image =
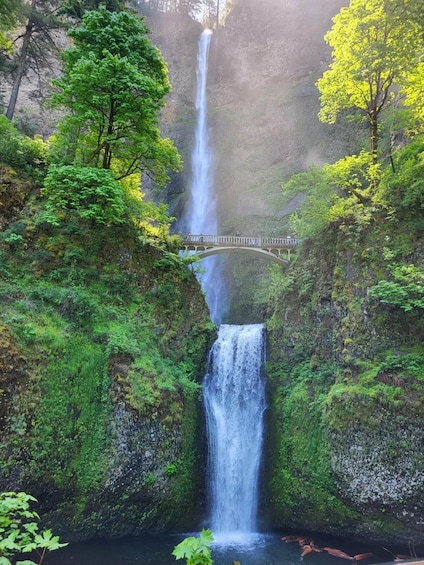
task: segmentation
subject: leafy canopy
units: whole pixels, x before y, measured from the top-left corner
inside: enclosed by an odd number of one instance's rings
[[[377,156],[380,113],[396,100],[397,96],[394,85],[402,84],[408,75],[415,70],[418,56],[423,47],[421,28],[415,13],[415,0],[352,0],[348,7],[342,8],[339,14],[335,16],[333,28],[325,36],[326,41],[333,49],[333,61],[329,68],[316,83],[321,95],[321,109],[319,116],[323,122],[334,123],[342,111],[358,112],[367,121],[370,131],[370,148],[375,160]]]
[[[58,90],[53,96],[53,105],[66,107],[70,112],[59,125],[59,132],[53,142],[53,153],[57,161],[68,164],[82,164],[97,168],[110,169],[118,180],[138,171],[147,174],[160,186],[168,180],[168,171],[181,169],[180,157],[171,140],[160,136],[158,113],[165,103],[164,98],[170,89],[166,65],[158,50],[146,36],[149,30],[141,19],[125,11],[111,13],[103,5],[98,10],[87,12],[79,26],[68,33],[75,45],[63,53],[64,74],[53,83]]]

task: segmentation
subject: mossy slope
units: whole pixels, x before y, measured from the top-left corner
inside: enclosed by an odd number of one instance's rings
[[[24,210],[6,218],[0,246],[1,259],[0,288],[0,425],[0,482],[2,490],[26,490],[40,499],[40,510],[47,522],[69,539],[137,533],[143,530],[193,527],[198,517],[202,476],[202,426],[199,384],[214,327],[210,322],[206,305],[194,275],[179,257],[173,243],[144,239],[129,225],[102,227],[68,223],[55,229],[37,221],[37,200],[30,199]]]
[[[421,289],[410,277],[400,293],[401,283],[392,285],[404,298],[400,303],[397,294],[372,294],[371,289],[381,280],[394,280],[399,265],[411,265],[409,273],[422,272],[424,263],[422,222],[419,205],[409,206],[398,190],[391,192],[396,183],[394,175],[383,181],[380,190],[386,200],[373,208],[372,215],[359,204],[353,204],[349,213],[333,221],[313,239],[305,240],[295,263],[274,284],[268,322],[269,348],[268,370],[272,403],[268,459],[269,502],[275,525],[335,533],[388,543],[424,542],[422,530],[424,462],[422,452],[424,413],[423,381],[424,377],[424,326],[422,312],[417,297]],[[386,215],[390,203],[391,216]]]

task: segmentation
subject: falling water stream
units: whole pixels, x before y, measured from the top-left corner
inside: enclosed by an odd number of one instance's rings
[[[194,144],[191,160],[191,180],[188,200],[181,223],[183,230],[192,234],[217,234],[218,224],[216,198],[214,187],[214,160],[210,137],[210,128],[208,122],[207,84],[209,63],[209,54],[212,36],[212,30],[204,30],[199,39],[196,75],[197,82],[196,93],[196,122]],[[226,309],[226,294],[222,270],[222,262],[218,256],[207,257],[202,262],[203,273],[198,276],[210,310],[211,318],[215,323],[220,323]]]
[[[264,328],[262,324],[241,326],[221,325],[217,339],[211,350],[209,368],[204,380],[204,401],[208,433],[209,459],[208,467],[211,504],[211,526],[215,537],[220,543],[249,540],[249,535],[257,531],[258,482],[259,465],[261,459],[263,432],[263,413],[265,409],[265,391],[262,369],[264,357]]]

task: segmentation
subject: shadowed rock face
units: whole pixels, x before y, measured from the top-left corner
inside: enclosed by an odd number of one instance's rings
[[[329,64],[330,52],[323,37],[332,25],[331,18],[346,4],[346,0],[286,1],[267,0],[263,1],[240,0],[235,2],[223,26],[214,32],[210,55],[208,92],[209,118],[214,151],[215,183],[218,196],[220,229],[228,231],[244,218],[251,226],[251,217],[274,217],[286,204],[281,192],[281,184],[292,174],[308,167],[334,161],[342,155],[347,142],[346,133],[322,124],[318,121],[319,99],[315,83]],[[153,32],[152,37],[161,50],[168,65],[173,91],[168,98],[168,104],[163,114],[163,128],[175,140],[186,164],[183,173],[176,175],[162,198],[170,203],[172,212],[178,217],[182,210],[190,175],[190,158],[194,131],[197,40],[201,32],[201,25],[168,16],[156,17],[147,21]],[[270,228],[258,219],[258,233]]]
[[[282,206],[281,183],[292,174],[313,165],[318,165],[336,160],[341,153],[344,139],[330,134],[329,129],[318,121],[319,100],[315,82],[327,67],[330,53],[322,37],[331,26],[331,19],[346,2],[323,0],[315,2],[277,2],[267,0],[263,2],[237,1],[223,28],[214,35],[215,47],[209,96],[216,153],[216,184],[218,191],[222,224],[235,216],[274,216]]]

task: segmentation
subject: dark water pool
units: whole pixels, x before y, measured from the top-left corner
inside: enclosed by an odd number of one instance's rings
[[[183,565],[185,560],[176,560],[171,553],[174,547],[185,537],[196,534],[189,533],[180,535],[145,535],[138,537],[115,540],[98,540],[75,544],[49,554],[46,565],[175,565]],[[302,558],[301,549],[297,543],[287,543],[281,540],[282,534],[256,534],[231,544],[224,540],[221,544],[219,539],[212,546],[212,554],[215,565],[231,565],[233,561],[238,561],[243,565],[348,565],[351,561],[330,555],[326,552],[309,554]],[[387,562],[391,560],[391,555],[379,547],[360,545],[321,536],[314,536],[314,543],[320,547],[332,547],[343,551],[352,556],[370,551],[373,555],[360,561],[362,565]]]

